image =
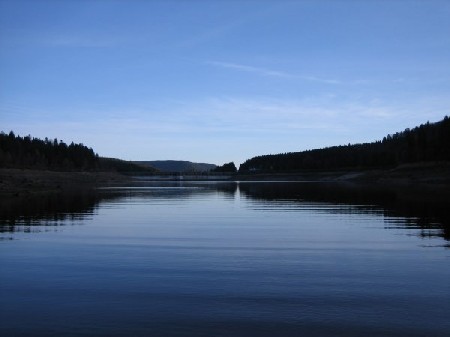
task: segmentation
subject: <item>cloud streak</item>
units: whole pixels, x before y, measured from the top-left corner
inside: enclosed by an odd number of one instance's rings
[[[230,69],[238,71],[253,73],[262,76],[290,79],[295,79],[334,85],[339,84],[343,84],[343,82],[335,79],[319,78],[321,77],[299,75],[281,71],[274,70],[235,63],[215,61],[209,61],[208,64],[218,67]]]
[[[208,64],[219,67],[225,68],[232,69],[245,72],[255,73],[259,75],[266,76],[285,78],[297,78],[297,76],[284,72],[271,70],[267,69],[261,68],[245,65],[233,63],[214,61],[210,61]]]

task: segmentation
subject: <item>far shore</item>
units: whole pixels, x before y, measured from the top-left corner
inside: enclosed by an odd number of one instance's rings
[[[132,177],[113,172],[60,172],[39,170],[17,169],[0,169],[0,194],[7,195],[19,195],[46,192],[54,192],[75,189],[83,189],[130,184],[134,184],[139,181],[183,180],[212,181],[216,180],[225,181],[264,181],[345,182],[394,186],[426,185],[431,186],[450,186],[450,163],[424,163],[404,165],[391,169],[354,170],[341,170],[275,173],[261,173],[255,172],[247,174],[225,174],[216,179],[218,176],[213,174],[209,175],[202,174],[198,175],[184,174],[158,176]]]
[[[141,176],[143,177],[135,177],[140,180],[151,181],[158,181],[162,180],[175,181],[183,180],[188,181],[192,180],[197,181],[274,181],[335,182],[346,182],[370,184],[393,185],[413,185],[418,184],[434,186],[439,185],[450,186],[450,163],[444,162],[438,163],[417,163],[399,166],[395,168],[371,169],[344,169],[317,171],[312,170],[308,171],[294,172],[261,172],[257,171],[245,173],[221,173],[201,174],[181,173]]]
[[[359,170],[355,169],[343,170],[315,171],[309,171],[294,173],[267,173],[239,174],[235,176],[235,179],[243,181],[278,181],[282,180],[289,181],[305,181],[328,182],[348,182],[372,184],[393,185],[412,185],[416,184],[431,185],[441,185],[450,186],[450,163],[422,163],[403,165],[389,169],[373,169]]]

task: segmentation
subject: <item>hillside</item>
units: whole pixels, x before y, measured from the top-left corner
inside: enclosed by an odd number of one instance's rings
[[[381,140],[370,143],[357,144],[331,147],[298,152],[258,156],[245,161],[239,168],[239,173],[248,173],[257,172],[261,173],[294,172],[353,169],[391,168],[407,164],[433,162],[450,162],[450,118],[446,116],[443,120],[436,123],[427,123],[411,129],[407,129],[402,132],[398,132],[392,135],[388,135]]]
[[[142,166],[151,167],[163,172],[207,172],[217,167],[213,164],[203,163],[196,163],[188,161],[166,160],[158,160],[156,161],[134,161],[134,163]]]
[[[113,158],[99,157],[99,163],[98,168],[103,171],[115,171],[124,174],[131,175],[136,174],[143,175],[156,173],[159,171],[152,167],[141,165],[131,161],[127,161],[119,159]]]

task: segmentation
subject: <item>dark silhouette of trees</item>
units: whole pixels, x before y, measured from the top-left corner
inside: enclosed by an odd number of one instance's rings
[[[0,168],[8,168],[31,169],[59,171],[114,171],[131,174],[136,173],[142,174],[154,172],[158,170],[148,167],[144,167],[131,162],[121,160],[112,158],[103,158],[94,153],[93,149],[83,145],[72,143],[68,145],[61,140],[55,138],[54,140],[33,138],[29,135],[24,137],[16,136],[12,130],[9,134],[0,133]]]
[[[237,169],[233,161],[229,163],[224,164],[221,166],[219,166],[211,170],[211,172],[226,173],[236,173],[237,171]]]
[[[55,138],[54,140],[33,138],[29,135],[24,137],[16,136],[12,130],[9,134],[0,133],[0,167],[7,168],[17,168],[40,169],[67,171],[74,171],[95,170],[98,165],[98,156],[92,149],[80,144],[71,143],[69,146],[61,140],[59,141]]]
[[[337,146],[300,152],[285,153],[281,154],[257,156],[246,161],[239,168],[239,172],[292,172],[304,170],[319,170],[357,168],[382,168],[393,167],[403,164],[419,162],[442,161],[450,161],[450,119],[447,115],[442,121],[435,123],[429,123],[384,137],[382,141],[376,141],[371,143]]]
[[[121,173],[130,175],[137,174],[150,174],[158,172],[158,170],[152,167],[143,165],[137,164],[133,162],[122,160],[114,158],[110,158],[100,157],[98,166],[101,171],[116,171]]]

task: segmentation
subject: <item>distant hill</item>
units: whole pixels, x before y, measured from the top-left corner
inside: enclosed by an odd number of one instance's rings
[[[135,164],[142,166],[151,167],[163,172],[207,172],[217,167],[213,164],[203,163],[196,163],[188,161],[166,160],[158,160],[156,161],[134,161]]]
[[[99,157],[98,169],[104,171],[115,171],[124,174],[128,175],[139,174],[144,175],[157,173],[159,171],[153,167],[138,164],[134,162],[113,158]]]
[[[427,123],[392,135],[388,135],[381,140],[370,143],[337,146],[320,149],[316,149],[305,151],[260,156],[249,159],[240,165],[239,172],[299,172],[305,170],[324,170],[345,169],[384,168],[395,167],[399,165],[423,162],[450,162],[450,118],[446,116],[443,120],[435,123]]]

